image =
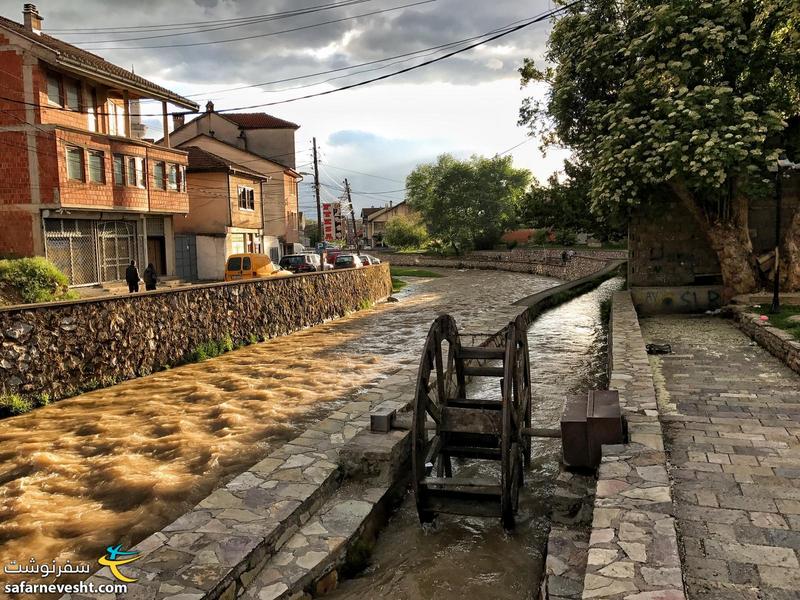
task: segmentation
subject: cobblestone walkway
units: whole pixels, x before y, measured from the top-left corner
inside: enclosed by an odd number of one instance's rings
[[[641,320],[645,342],[670,342],[674,354],[651,358],[662,423],[664,427],[683,562],[686,587],[690,600],[800,599],[800,403],[800,377],[746,337],[729,322],[714,318],[669,316]]]

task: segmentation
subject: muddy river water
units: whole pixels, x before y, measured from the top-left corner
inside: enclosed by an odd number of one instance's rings
[[[464,323],[497,304],[504,305],[558,283],[553,279],[503,272],[449,272],[443,278],[423,280],[406,288],[399,303],[384,304],[317,327],[249,347],[200,363],[177,368],[59,402],[26,415],[0,421],[0,565],[34,557],[41,563],[59,560],[95,562],[109,543],[131,546],[165,526],[224,482],[254,464],[279,445],[299,434],[308,423],[319,419],[404,364],[416,364],[429,324],[439,312],[448,311]]]
[[[378,539],[369,567],[358,577],[342,583],[337,591],[326,597],[330,600],[377,598],[396,600],[478,600],[529,599],[537,597],[548,533],[553,484],[559,471],[560,441],[540,440],[533,442],[533,460],[525,475],[526,484],[521,494],[516,526],[512,533],[504,532],[498,519],[490,519],[439,515],[433,527],[422,528],[419,523],[413,497],[409,494]],[[528,333],[533,387],[533,426],[557,427],[565,394],[606,386],[606,334],[601,317],[601,306],[622,284],[621,279],[610,279],[595,290],[545,313],[534,322]],[[495,463],[472,462],[453,465],[458,474],[459,465],[468,475],[497,478]],[[471,383],[469,397],[499,397],[496,379],[489,384]]]

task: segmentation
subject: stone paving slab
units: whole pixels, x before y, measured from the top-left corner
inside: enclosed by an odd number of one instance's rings
[[[659,402],[675,406],[675,413],[663,415],[667,450],[670,458],[677,518],[688,593],[692,599],[795,599],[800,597],[800,377],[725,320],[705,317],[658,317],[641,322],[647,341],[671,343],[674,353],[653,359],[653,369],[661,383],[658,387]]]

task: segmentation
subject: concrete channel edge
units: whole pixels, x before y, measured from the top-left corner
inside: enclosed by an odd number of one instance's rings
[[[370,411],[387,407],[406,414],[412,405],[417,367],[404,367],[341,408],[218,489],[171,524],[136,545],[142,557],[127,570],[137,581],[128,585],[127,597],[157,600],[171,598],[183,600],[225,599],[272,600],[310,597],[309,591],[320,594],[336,586],[340,573],[354,570],[399,500],[405,494],[409,470],[410,442],[408,430],[397,429],[387,434],[373,434],[368,430]],[[622,264],[618,261],[587,277],[551,288],[514,304],[523,306],[529,323],[540,312],[587,291],[613,276]],[[105,567],[89,579],[96,585],[113,583],[112,576]],[[497,345],[504,335],[505,326],[482,341],[483,345]],[[99,599],[101,595],[75,594],[63,596],[66,600]]]

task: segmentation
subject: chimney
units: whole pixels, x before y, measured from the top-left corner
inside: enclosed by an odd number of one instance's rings
[[[25,3],[23,11],[24,25],[27,30],[36,33],[41,33],[43,19],[39,14],[35,5],[30,3]]]
[[[175,130],[184,125],[185,121],[185,115],[183,114],[174,114],[172,115],[173,121],[173,130]]]
[[[210,100],[209,100],[206,105],[206,112],[214,112],[214,103]]]

